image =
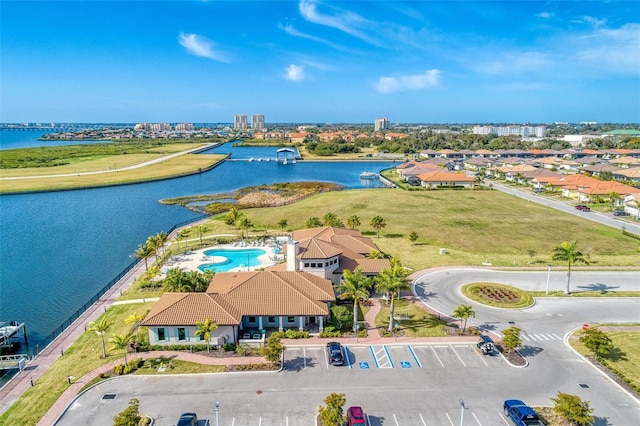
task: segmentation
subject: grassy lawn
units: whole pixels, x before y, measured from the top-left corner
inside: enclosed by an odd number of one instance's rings
[[[640,266],[638,261],[640,252],[637,240],[625,236],[618,230],[496,191],[480,190],[464,190],[405,191],[397,189],[365,189],[348,191],[348,197],[344,191],[315,195],[294,204],[279,207],[247,209],[243,210],[255,226],[250,232],[256,235],[281,232],[277,224],[282,218],[288,221],[287,231],[302,228],[305,221],[312,216],[321,217],[330,211],[343,221],[352,214],[360,217],[359,230],[373,239],[383,252],[392,254],[412,269],[449,265],[480,265],[486,261],[495,266],[516,266],[528,268],[537,264],[544,266],[550,261],[553,248],[563,241],[578,240],[580,250],[589,252],[591,266]],[[211,229],[208,235],[235,233],[235,229],[224,223],[224,213],[211,219],[206,225]],[[380,239],[369,224],[372,217],[379,215],[385,219],[387,226],[381,230]],[[414,230],[420,237],[412,244],[407,237]],[[448,255],[439,254],[439,248],[446,248]],[[530,252],[536,253],[532,258]]]
[[[407,299],[397,299],[395,305],[394,316],[405,336],[410,337],[441,337],[446,336],[444,329],[447,324],[447,322],[436,317],[430,314],[414,303],[409,302]],[[380,312],[376,316],[375,321],[376,327],[387,329],[389,325],[390,309],[389,305],[383,304]]]
[[[615,348],[605,359],[612,367],[622,373],[636,389],[640,388],[640,370],[637,365],[640,365],[640,327],[636,326],[634,330],[624,329],[628,326],[612,326],[592,324],[592,327],[597,326],[607,334],[611,339]],[[578,340],[583,331],[579,329],[569,340],[570,345],[584,356],[592,356],[592,352],[590,351]]]
[[[224,365],[206,365],[175,359],[170,360],[172,368],[166,368],[163,372],[159,372],[157,367],[155,367],[155,363],[150,363],[149,360],[140,368],[133,373],[136,375],[159,375],[182,374],[216,373],[223,372],[227,369]],[[168,361],[164,360],[165,367]]]
[[[87,159],[83,161],[75,161],[70,164],[54,167],[14,169],[0,169],[0,177],[33,176],[41,176],[65,174],[71,174],[71,176],[54,176],[39,178],[8,180],[0,180],[0,193],[6,193],[22,191],[48,190],[110,185],[152,180],[196,172],[207,168],[222,160],[225,156],[214,154],[186,154],[144,167],[128,170],[119,170],[122,168],[161,158],[170,153],[174,152],[163,148],[162,152],[155,152],[120,155]],[[179,146],[184,150],[201,144],[187,144]],[[82,173],[104,171],[106,173],[90,174],[81,174]]]

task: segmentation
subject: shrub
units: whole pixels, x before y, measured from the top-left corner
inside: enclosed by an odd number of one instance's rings
[[[228,342],[223,344],[222,348],[224,351],[231,352],[236,351],[236,346],[235,344],[231,342]]]
[[[118,364],[114,366],[114,373],[117,375],[122,375],[124,374],[125,366],[124,364]]]

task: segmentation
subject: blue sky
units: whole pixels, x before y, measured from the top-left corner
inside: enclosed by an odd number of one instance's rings
[[[43,1],[1,1],[1,121],[114,122],[232,122],[234,113],[264,114],[266,122],[361,123],[387,116],[392,123],[544,123],[557,121],[640,122],[640,2],[636,1],[357,1],[329,2],[312,0],[286,1]]]

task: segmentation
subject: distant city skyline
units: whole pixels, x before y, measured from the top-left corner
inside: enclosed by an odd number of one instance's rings
[[[637,1],[568,2],[564,1],[428,1],[327,2],[314,0],[245,2],[107,1],[3,1],[0,19],[0,96],[0,122],[135,123],[227,123],[240,111],[263,115],[268,123],[373,123],[376,118],[387,117],[390,123],[524,123],[583,122],[640,123],[640,7]]]

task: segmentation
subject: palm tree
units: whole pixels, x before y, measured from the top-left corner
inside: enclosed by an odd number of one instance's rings
[[[245,216],[243,216],[239,219],[237,227],[241,230],[241,237],[244,238],[245,232],[254,226],[250,219]],[[247,231],[247,236],[248,236],[248,232]]]
[[[368,278],[362,275],[362,271],[360,265],[352,272],[345,268],[343,275],[343,278],[340,284],[336,289],[340,294],[340,299],[353,299],[354,303],[353,312],[354,332],[357,331],[358,317],[358,306],[360,301],[368,297],[370,293],[369,294],[368,288],[370,283]]]
[[[244,215],[236,206],[232,206],[226,216],[226,223],[230,225],[234,225],[235,228],[238,229],[238,220]]]
[[[615,208],[617,200],[620,199],[620,194],[616,192],[610,192],[608,195],[611,208]]]
[[[114,334],[110,340],[113,349],[122,349],[124,352],[124,363],[127,364],[127,349],[130,342],[133,336],[130,334]]]
[[[96,321],[89,324],[88,330],[96,333],[101,336],[102,342],[103,358],[107,357],[105,345],[104,335],[113,324],[113,323],[108,321],[106,318],[102,317]]]
[[[476,314],[471,305],[466,305],[462,304],[458,306],[453,312],[453,316],[460,319],[463,327],[462,331],[465,332],[468,319],[471,317],[475,317]]]
[[[570,285],[571,267],[572,263],[581,262],[588,265],[589,263],[582,252],[577,249],[577,241],[569,242],[564,241],[554,249],[552,260],[562,261],[567,262],[568,266],[566,286],[564,293],[566,294],[570,294]]]
[[[210,342],[211,332],[217,329],[218,325],[212,321],[208,318],[203,321],[195,323],[197,328],[195,332],[195,336],[201,336],[207,343],[207,352],[210,353]]]
[[[360,218],[356,215],[352,215],[347,218],[347,226],[351,229],[355,229],[360,226],[361,222],[360,223]]]
[[[139,259],[144,260],[145,264],[145,270],[148,271],[148,259],[154,254],[154,250],[152,246],[150,244],[146,243],[144,244],[140,244],[134,253],[134,256]]]
[[[287,226],[288,225],[288,221],[286,219],[282,219],[278,222],[278,226],[280,226],[282,231],[283,233],[284,231],[284,230]]]
[[[190,236],[191,230],[189,229],[181,229],[177,234],[176,240],[181,241],[185,241],[185,245],[184,249],[186,252],[188,242],[186,241],[189,236]]]
[[[210,231],[210,228],[205,225],[201,225],[196,228],[200,242],[200,246],[203,246],[203,237],[206,233]]]
[[[411,289],[407,281],[408,276],[407,272],[397,259],[392,259],[390,268],[384,269],[376,278],[376,289],[381,292],[388,292],[390,296],[390,310],[389,331],[393,332],[394,314],[394,306],[396,293]]]
[[[139,336],[138,332],[140,324],[144,319],[146,317],[136,312],[135,312],[130,315],[130,316],[126,318],[125,323],[128,324],[133,324],[132,331],[132,333],[135,329],[135,333],[136,341],[139,341]]]
[[[371,219],[370,224],[377,232],[377,236],[379,239],[380,229],[386,227],[386,223],[385,219],[380,216],[375,216]]]

